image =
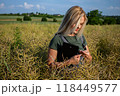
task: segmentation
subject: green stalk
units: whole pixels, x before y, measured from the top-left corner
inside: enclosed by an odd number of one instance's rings
[[[5,60],[4,58],[4,63],[10,73],[11,73],[11,71],[8,66],[6,61]]]

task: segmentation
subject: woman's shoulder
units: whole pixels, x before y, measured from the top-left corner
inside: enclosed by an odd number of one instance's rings
[[[61,47],[63,43],[59,35],[55,35],[50,42],[49,47],[50,48],[57,50],[60,45]]]
[[[56,34],[55,35],[53,38],[54,41],[58,41],[61,40],[60,35]]]
[[[61,38],[59,37],[61,36],[57,34],[52,38],[51,43],[61,44],[62,42]]]

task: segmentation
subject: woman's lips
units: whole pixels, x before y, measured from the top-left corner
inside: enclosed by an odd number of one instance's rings
[[[74,30],[76,31],[80,30],[78,29]]]

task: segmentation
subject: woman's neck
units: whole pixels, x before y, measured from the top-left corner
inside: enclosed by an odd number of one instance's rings
[[[74,34],[70,34],[67,36],[77,36]]]

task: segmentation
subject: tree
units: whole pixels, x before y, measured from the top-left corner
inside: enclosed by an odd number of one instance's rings
[[[41,21],[44,22],[48,21],[47,20],[47,18],[46,17],[42,17]]]
[[[25,15],[23,18],[24,21],[31,21],[32,20],[30,16]]]
[[[117,18],[116,20],[116,24],[120,24],[120,18]]]
[[[102,23],[110,25],[111,24],[116,24],[116,19],[112,17],[105,17],[104,22]]]
[[[87,16],[90,17],[101,17],[102,16],[102,12],[97,10],[93,10],[93,11],[88,12]]]
[[[20,21],[22,22],[22,18],[18,18],[15,20]]]
[[[57,22],[57,19],[55,18],[53,18],[53,22]]]
[[[97,10],[94,10],[87,13],[88,20],[88,24],[95,25],[101,24],[100,25],[103,23],[102,17],[101,19],[102,15],[102,12]]]

